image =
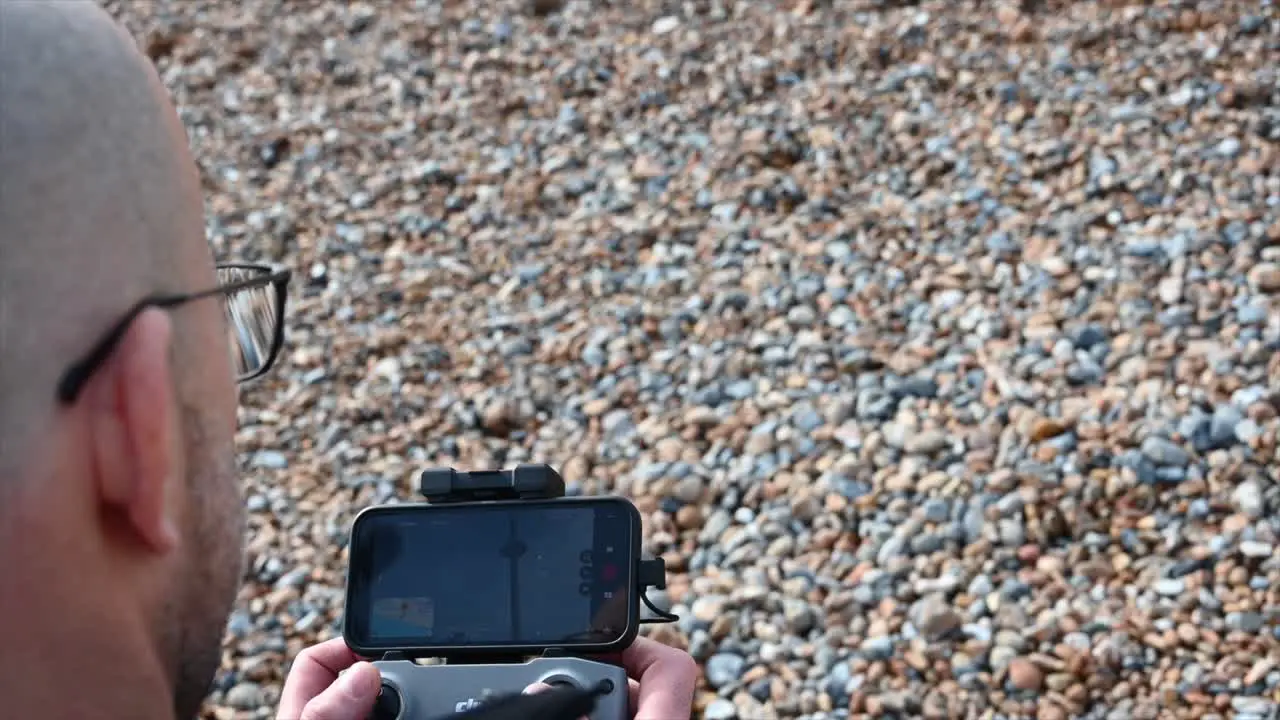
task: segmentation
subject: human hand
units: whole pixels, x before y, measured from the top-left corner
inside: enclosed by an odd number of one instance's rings
[[[620,655],[610,660],[626,669],[629,677],[629,705],[633,720],[685,720],[691,717],[698,672],[698,667],[689,654],[645,637],[637,637],[630,647]],[[547,684],[535,683],[524,689],[525,693],[541,692],[551,688]]]
[[[277,720],[364,720],[371,712],[381,688],[381,678],[376,668],[352,652],[341,637],[302,650],[294,661],[285,683],[277,713]]]

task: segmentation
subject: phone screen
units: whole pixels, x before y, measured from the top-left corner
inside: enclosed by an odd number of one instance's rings
[[[619,641],[630,625],[639,528],[638,515],[631,504],[617,497],[564,500],[503,502],[472,505],[396,505],[363,513],[353,527],[348,597],[347,641],[366,648],[464,648],[597,645]]]

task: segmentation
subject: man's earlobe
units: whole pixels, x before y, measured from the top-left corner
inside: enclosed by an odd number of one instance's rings
[[[169,359],[172,328],[169,316],[161,310],[151,310],[140,314],[88,389],[93,467],[101,502],[121,527],[154,552],[167,553],[177,545],[178,537],[171,494],[177,491],[178,453],[172,370]]]

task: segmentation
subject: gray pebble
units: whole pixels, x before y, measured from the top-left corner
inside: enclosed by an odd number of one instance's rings
[[[1225,621],[1229,629],[1248,633],[1255,633],[1262,629],[1265,621],[1264,617],[1260,613],[1252,612],[1231,612],[1226,615]]]
[[[702,715],[705,720],[736,720],[738,716],[737,710],[733,703],[722,698],[714,700],[707,705]]]
[[[789,631],[803,637],[815,626],[817,619],[814,609],[805,601],[786,597],[783,601],[784,617]]]
[[[1236,427],[1243,419],[1242,413],[1235,407],[1231,405],[1222,405],[1215,409],[1211,421],[1209,431],[1210,448],[1214,449],[1230,447],[1237,441]]]
[[[1238,486],[1233,494],[1233,499],[1237,508],[1242,512],[1257,519],[1265,513],[1265,507],[1261,490],[1255,481],[1250,480],[1242,483]]]
[[[275,583],[276,588],[297,587],[303,586],[309,579],[311,572],[310,568],[300,567],[292,570],[281,576]]]
[[[1274,549],[1273,544],[1255,541],[1245,541],[1240,544],[1240,553],[1246,557],[1253,558],[1266,558],[1271,557],[1274,553]]]
[[[870,660],[884,660],[889,658],[893,653],[893,641],[888,637],[881,637],[869,638],[863,641],[860,647],[860,651]]]
[[[944,498],[933,498],[925,502],[924,507],[924,516],[926,521],[933,523],[941,523],[946,521],[950,516],[951,506],[948,500]]]
[[[1173,466],[1181,466],[1187,464],[1189,457],[1188,453],[1180,447],[1167,439],[1156,436],[1150,436],[1142,442],[1142,451],[1144,455],[1158,465]]]
[[[1011,647],[1001,645],[997,645],[991,649],[988,661],[993,671],[998,673],[1003,672],[1018,655],[1018,651]]]
[[[711,687],[718,689],[737,682],[745,670],[746,666],[746,659],[739,654],[727,652],[720,652],[707,659],[705,667],[706,680]]]
[[[236,685],[227,692],[224,700],[227,705],[233,708],[241,710],[255,710],[263,704],[263,694],[262,689],[257,683],[245,681]]]
[[[288,467],[288,459],[283,453],[275,451],[264,450],[256,453],[253,457],[252,463],[254,467],[272,469],[284,469]]]
[[[856,314],[848,306],[840,305],[828,312],[827,319],[827,323],[838,328],[852,328],[856,325],[857,319]]]

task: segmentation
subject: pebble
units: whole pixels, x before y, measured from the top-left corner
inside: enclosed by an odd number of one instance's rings
[[[282,452],[264,450],[259,452],[254,455],[253,462],[254,467],[260,468],[280,470],[288,467],[288,458]]]
[[[1253,518],[1261,518],[1265,511],[1265,505],[1261,489],[1255,481],[1249,480],[1238,486],[1233,495],[1235,505],[1240,511]]]
[[[723,699],[715,699],[708,704],[702,714],[702,717],[706,720],[735,720],[738,716],[737,708],[731,701]]]
[[[709,623],[721,616],[724,611],[727,599],[721,596],[703,596],[696,599],[693,603],[690,610],[694,618],[701,622]]]
[[[1009,663],[1008,667],[1009,681],[1016,689],[1028,691],[1039,691],[1043,683],[1043,673],[1032,661],[1022,658],[1016,658]]]
[[[1245,541],[1240,543],[1240,551],[1243,556],[1250,558],[1268,558],[1273,556],[1274,552],[1274,548],[1273,544],[1256,541]]]
[[[801,600],[788,598],[783,600],[784,610],[784,617],[787,627],[790,632],[802,637],[806,635],[815,625],[818,621],[817,615],[809,603]]]
[[[1166,439],[1152,436],[1145,439],[1142,445],[1143,454],[1158,465],[1173,466],[1185,465],[1189,459],[1188,453],[1180,447]]]
[[[263,703],[262,689],[257,683],[249,682],[243,682],[233,686],[226,694],[224,702],[231,708],[242,710],[253,710]]]
[[[1269,589],[1280,585],[1277,464],[1280,261],[1280,130],[1272,111],[1277,25],[1258,3],[1102,4],[1063,14],[1038,3],[1004,3],[987,14],[944,3],[713,3],[704,6],[566,3],[318,3],[285,15],[260,0],[237,3],[110,3],[160,68],[202,167],[209,242],[218,258],[280,262],[292,268],[286,349],[273,372],[242,388],[238,448],[250,513],[248,568],[206,718],[268,719],[292,654],[339,631],[350,519],[365,506],[414,500],[414,477],[427,466],[483,469],[546,461],[560,469],[571,494],[631,496],[645,520],[645,550],[668,561],[665,601],[683,620],[642,631],[688,648],[702,666],[696,717],[1148,717],[1269,713],[1243,701],[1272,699],[1271,669],[1244,685],[1255,660],[1280,654]]]
[[[862,643],[860,650],[871,660],[884,660],[891,656],[893,649],[893,643],[891,639],[887,637],[876,637],[869,638]]]
[[[746,660],[742,655],[734,653],[718,653],[707,660],[705,671],[707,681],[713,688],[719,688],[735,683],[741,677],[746,666]]]
[[[1233,612],[1227,614],[1225,618],[1225,622],[1228,629],[1248,633],[1256,633],[1261,629],[1265,621],[1264,617],[1260,613],[1252,612]]]
[[[959,629],[963,624],[963,619],[955,610],[948,606],[941,595],[932,595],[922,601],[917,613],[917,621],[918,629],[926,639],[937,640]]]

